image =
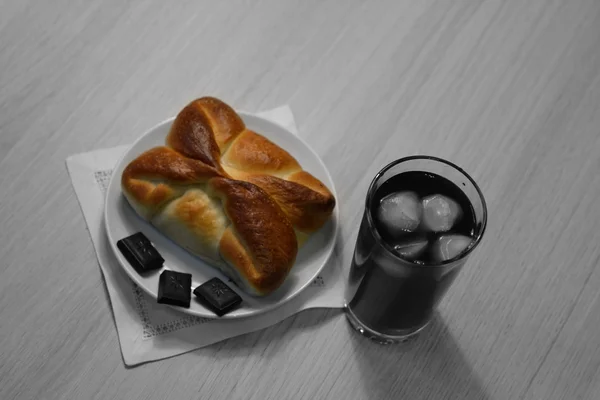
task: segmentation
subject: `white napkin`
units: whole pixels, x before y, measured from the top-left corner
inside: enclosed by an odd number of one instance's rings
[[[159,304],[134,284],[120,267],[107,241],[103,220],[103,208],[105,193],[113,168],[129,146],[121,146],[69,156],[66,161],[67,167],[90,233],[109,295],[124,361],[128,367],[177,355],[236,336],[261,329],[277,323],[302,310],[312,308],[339,308],[343,306],[343,294],[344,284],[338,255],[334,252],[328,264],[311,285],[295,298],[272,311],[240,320],[207,319],[188,315]],[[291,109],[286,105],[257,115],[281,125],[297,135],[297,130]]]

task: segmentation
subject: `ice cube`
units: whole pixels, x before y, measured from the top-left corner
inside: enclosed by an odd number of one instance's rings
[[[395,251],[402,256],[410,259],[414,259],[418,257],[423,252],[429,242],[425,239],[419,239],[414,241],[398,244],[394,246]]]
[[[462,217],[462,211],[459,205],[453,200],[445,196],[438,194],[430,196],[426,197],[422,200],[423,208],[423,227],[427,230],[435,232],[445,232],[451,229],[456,222]]]
[[[393,236],[397,236],[407,232],[412,232],[416,230],[420,223],[422,212],[422,205],[417,195],[413,192],[398,192],[392,193],[382,198],[377,213],[377,218],[381,225]]]
[[[447,235],[442,235],[432,244],[432,253],[435,260],[440,262],[454,258],[464,251],[471,244],[472,240],[470,237],[457,234],[451,234]]]

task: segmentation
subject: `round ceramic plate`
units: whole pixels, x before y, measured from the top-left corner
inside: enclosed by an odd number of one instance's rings
[[[154,271],[147,275],[142,276],[128,263],[116,246],[118,240],[140,231],[149,238],[165,260],[164,268],[176,271],[192,274],[192,289],[216,276],[227,283],[228,279],[220,271],[185,250],[169,239],[147,222],[137,215],[122,194],[120,184],[122,172],[127,165],[144,151],[156,146],[163,145],[174,118],[155,126],[135,142],[115,167],[107,192],[105,207],[105,224],[111,248],[123,269],[142,289],[156,299],[158,290],[158,283],[161,270]],[[283,285],[275,291],[267,296],[259,298],[247,294],[232,283],[228,284],[244,299],[240,307],[220,318],[238,318],[252,316],[275,308],[294,298],[313,281],[324,267],[332,252],[337,234],[338,210],[337,205],[330,221],[311,237],[299,251],[295,264]],[[268,120],[245,113],[239,113],[248,128],[261,134],[288,151],[296,158],[303,168],[322,181],[337,198],[331,177],[324,164],[318,156],[308,145],[295,135],[284,128]],[[192,294],[191,308],[173,307],[186,313],[207,318],[216,318],[215,314],[199,303]]]

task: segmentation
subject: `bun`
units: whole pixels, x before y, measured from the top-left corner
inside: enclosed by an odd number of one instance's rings
[[[238,114],[225,103],[215,98],[205,97],[191,102],[177,116],[166,139],[166,145],[150,149],[139,156],[126,167],[122,175],[122,190],[129,203],[138,214],[182,247],[220,269],[246,291],[255,295],[268,295],[283,283],[294,263],[299,246],[328,220],[335,206],[335,199],[329,190],[317,179],[302,169],[298,162],[286,151],[259,134],[247,129]]]

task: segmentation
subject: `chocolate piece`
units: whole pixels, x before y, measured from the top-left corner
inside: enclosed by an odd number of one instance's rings
[[[117,242],[117,246],[121,252],[131,265],[132,265],[139,273],[161,268],[164,262],[164,260],[157,250],[154,247],[148,238],[143,233],[138,232]]]
[[[194,289],[194,294],[217,315],[221,316],[229,312],[242,302],[242,298],[223,282],[218,278],[213,278]]]
[[[159,277],[159,286],[157,300],[158,303],[167,304],[189,308],[191,299],[191,281],[192,275],[190,274],[168,270],[164,270]]]

